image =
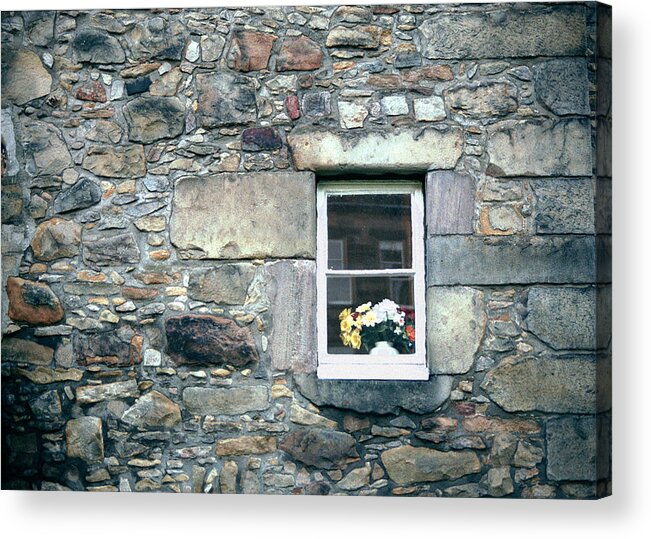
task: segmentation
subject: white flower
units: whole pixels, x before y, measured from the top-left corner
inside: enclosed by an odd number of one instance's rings
[[[385,298],[380,302],[373,306],[373,311],[375,312],[378,323],[388,320],[394,321],[394,319],[399,310],[399,306],[391,300]]]

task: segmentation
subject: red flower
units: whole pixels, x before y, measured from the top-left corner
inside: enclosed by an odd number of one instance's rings
[[[405,327],[405,331],[407,336],[410,341],[414,342],[415,340],[415,330],[413,326],[409,325]]]

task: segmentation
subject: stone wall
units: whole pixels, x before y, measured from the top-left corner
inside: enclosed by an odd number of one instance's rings
[[[2,487],[9,489],[563,498],[595,498],[610,493],[610,77],[610,9],[593,3],[562,4],[351,6],[84,12],[2,12]],[[320,178],[361,174],[421,177],[426,201],[428,382],[318,380],[316,376],[315,277],[315,189]]]

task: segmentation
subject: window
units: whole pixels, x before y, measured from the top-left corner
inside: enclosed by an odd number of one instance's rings
[[[333,181],[319,182],[317,196],[317,274],[318,378],[357,379],[425,380],[429,377],[426,361],[425,344],[425,302],[423,208],[422,188],[418,182],[357,180],[353,182]]]

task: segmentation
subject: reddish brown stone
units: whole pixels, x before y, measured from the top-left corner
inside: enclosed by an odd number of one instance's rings
[[[178,281],[180,277],[179,274],[172,274],[172,275],[161,273],[144,273],[135,275],[135,278],[141,282],[147,285],[154,284],[171,284]]]
[[[446,65],[437,65],[435,66],[428,66],[421,68],[403,72],[402,74],[404,79],[409,82],[418,82],[422,80],[430,80],[449,81],[454,79],[453,73],[450,67]]]
[[[399,12],[400,11],[397,7],[389,5],[376,5],[378,6],[373,6],[372,9],[373,14],[378,14],[391,15]]]
[[[242,149],[246,151],[262,151],[282,148],[282,140],[278,133],[274,128],[268,127],[253,128],[245,129],[242,133]]]
[[[30,281],[17,277],[8,277],[6,286],[9,302],[8,314],[11,319],[18,322],[23,322],[34,325],[50,325],[58,322],[64,318],[64,310],[59,299],[46,284]]]
[[[286,97],[285,104],[286,109],[289,116],[292,120],[296,120],[300,118],[301,114],[300,109],[300,105],[298,97],[295,95],[291,95]]]
[[[239,367],[258,360],[258,354],[249,329],[240,327],[233,321],[225,318],[208,315],[183,314],[171,317],[165,323],[167,338],[168,354],[178,364],[229,364]]]
[[[277,37],[270,34],[258,32],[246,31],[235,31],[229,53],[229,67],[238,71],[246,72],[266,69],[267,67],[273,44]]]
[[[76,90],[75,97],[80,100],[105,103],[103,102],[107,102],[106,92],[102,84],[98,81],[93,81],[84,84]]]
[[[497,434],[510,432],[515,433],[526,433],[528,434],[541,432],[538,424],[532,421],[519,419],[508,420],[499,418],[489,418],[479,415],[463,419],[463,428],[469,432],[480,432],[493,433]]]
[[[122,294],[125,298],[135,300],[141,300],[152,299],[158,295],[158,289],[153,289],[137,287],[126,286],[122,288]]]
[[[277,58],[276,67],[278,71],[300,70],[304,71],[318,69],[322,66],[323,54],[319,46],[313,41],[306,36],[302,35],[298,37],[291,37],[284,40],[280,51]]]
[[[457,412],[461,415],[467,416],[471,416],[475,414],[476,408],[475,403],[467,401],[462,401],[454,403],[454,407]]]
[[[368,78],[368,84],[374,87],[384,89],[396,89],[401,88],[402,84],[400,77],[397,75],[381,75],[371,74]]]

